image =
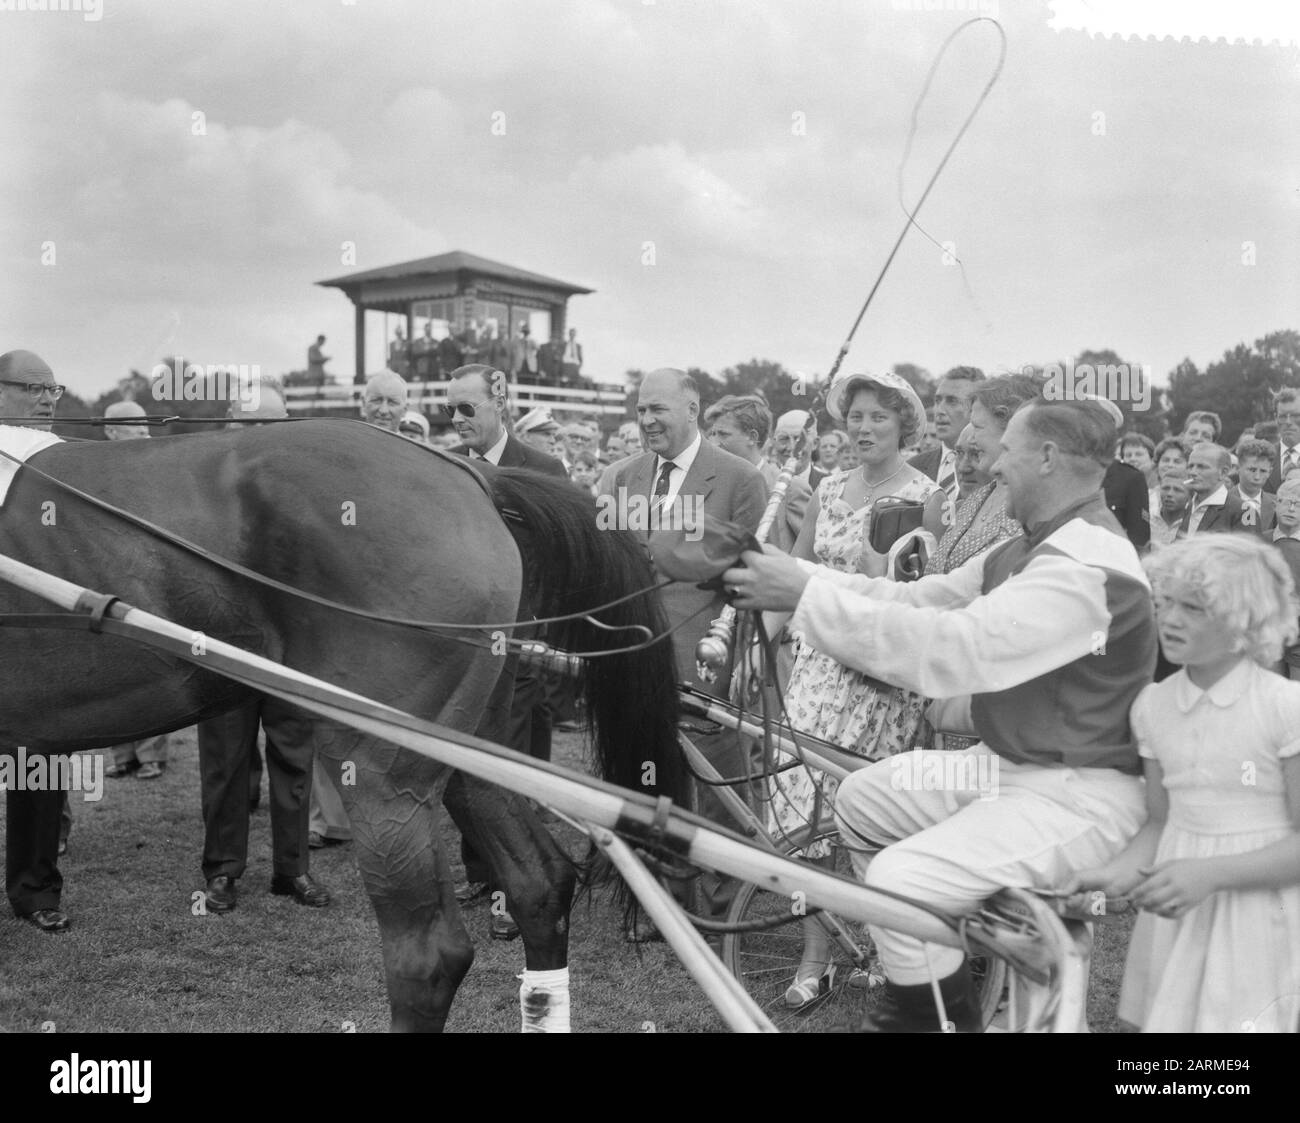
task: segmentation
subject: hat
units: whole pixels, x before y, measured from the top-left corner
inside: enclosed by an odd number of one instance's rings
[[[872,390],[884,387],[897,392],[909,406],[913,416],[911,426],[904,424],[901,436],[904,447],[911,442],[926,424],[925,407],[911,384],[901,377],[891,372],[873,375],[862,373],[837,375],[827,392],[827,410],[835,420],[843,421],[848,408],[850,395],[863,389]]]
[[[535,432],[556,432],[559,428],[558,424],[551,415],[549,410],[543,407],[536,407],[524,415],[515,425],[515,431],[517,435]]]
[[[414,426],[420,429],[423,438],[427,440],[429,433],[429,422],[421,413],[407,410],[402,416],[399,422],[398,430],[401,431],[403,427]]]

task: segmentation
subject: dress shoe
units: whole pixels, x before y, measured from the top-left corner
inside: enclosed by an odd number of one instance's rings
[[[457,886],[455,890],[455,898],[460,905],[465,906],[488,897],[490,892],[488,882],[467,881]]]
[[[311,830],[308,835],[308,847],[313,850],[322,849],[326,846],[324,837],[319,833]]]
[[[147,780],[156,779],[162,777],[166,767],[165,763],[159,762],[147,762],[140,766],[139,770],[136,776],[137,780]]]
[[[278,875],[274,876],[271,883],[271,892],[275,895],[292,896],[298,903],[308,907],[319,908],[329,906],[331,899],[330,893],[307,873],[293,877]]]
[[[510,941],[520,936],[520,930],[508,912],[499,915],[494,913],[491,917],[489,929],[490,938],[503,941]]]
[[[948,1019],[946,1023],[940,1023],[930,984],[901,985],[887,979],[880,993],[881,999],[858,1028],[859,1032],[909,1033],[946,1032],[978,1033],[982,1028],[978,1002],[968,964],[964,963],[957,972],[937,981]]]
[[[237,899],[236,879],[224,875],[220,875],[207,880],[205,892],[206,906],[210,912],[219,913],[225,913],[235,908]]]
[[[105,775],[112,778],[119,778],[124,777],[138,770],[141,766],[138,761],[131,761],[122,763],[114,763],[105,769]]]
[[[32,913],[25,915],[22,919],[26,920],[45,933],[56,933],[66,931],[71,927],[70,919],[61,910],[50,908],[37,910]]]

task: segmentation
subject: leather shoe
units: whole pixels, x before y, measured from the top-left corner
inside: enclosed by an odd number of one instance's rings
[[[165,763],[155,762],[147,762],[139,767],[136,777],[137,780],[149,780],[159,778],[164,775],[165,767]]]
[[[292,896],[299,904],[309,907],[318,908],[325,907],[331,903],[331,894],[308,874],[292,877],[277,875],[272,878],[271,891],[274,895]]]
[[[455,890],[455,897],[459,905],[465,906],[489,896],[489,885],[485,882],[467,881],[457,886]]]
[[[520,929],[508,912],[500,915],[494,913],[491,917],[489,929],[490,938],[503,941],[510,941],[520,936]]]
[[[207,880],[205,894],[206,906],[211,913],[224,913],[232,910],[236,907],[237,896],[236,879],[224,875],[220,875]]]
[[[141,766],[138,761],[131,761],[123,763],[115,763],[106,768],[105,775],[111,778],[120,778],[130,774],[138,770]]]
[[[61,910],[51,908],[37,910],[22,917],[45,933],[55,933],[67,931],[71,925],[70,919]]]

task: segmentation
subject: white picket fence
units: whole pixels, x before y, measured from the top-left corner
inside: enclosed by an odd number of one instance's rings
[[[625,391],[618,389],[590,390],[521,383],[511,386],[510,399],[512,408],[517,415],[539,406],[547,407],[558,417],[596,414],[613,418],[623,417],[627,411]],[[289,387],[286,392],[288,408],[291,414],[321,411],[359,412],[363,388],[357,385],[339,384],[320,387]],[[408,398],[411,408],[430,414],[446,400],[447,386],[445,382],[408,382]]]

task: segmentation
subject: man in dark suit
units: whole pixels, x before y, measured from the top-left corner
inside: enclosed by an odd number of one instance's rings
[[[1253,513],[1249,526],[1246,519],[1246,511],[1239,497],[1229,492],[1228,481],[1230,455],[1227,449],[1215,444],[1203,443],[1193,449],[1188,461],[1187,476],[1191,499],[1180,530],[1180,538],[1201,532],[1216,532],[1255,531]]]
[[[450,451],[503,468],[527,468],[567,480],[567,474],[558,460],[514,438],[507,421],[507,375],[501,370],[483,364],[471,364],[453,370],[444,408],[463,443]],[[552,721],[546,702],[546,682],[540,670],[515,663],[514,690],[505,742],[512,748],[543,760],[550,760]],[[457,893],[463,904],[486,894],[491,884],[490,871],[462,828],[462,857],[466,870],[467,883]],[[519,932],[510,915],[494,910],[488,930],[494,939],[513,939]],[[526,638],[525,633],[516,630],[516,638]]]
[[[1274,398],[1275,417],[1278,429],[1278,442],[1273,447],[1276,454],[1273,469],[1263,487],[1263,491],[1275,495],[1289,470],[1300,465],[1300,391],[1290,387],[1283,387]]]
[[[325,773],[315,773],[313,731],[310,715],[278,699],[264,695],[236,709],[197,723],[201,808],[204,830],[202,860],[206,905],[211,913],[227,913],[237,906],[239,880],[247,870],[249,819],[254,793],[260,790],[260,764],[257,757],[259,728],[264,732],[271,808],[272,895],[289,896],[306,907],[321,908],[331,903],[330,892],[310,874],[309,840],[311,803],[314,779],[333,785]],[[261,376],[255,410],[233,402],[229,411],[234,429],[258,420],[270,421],[288,416],[282,383],[270,376]],[[363,410],[374,424],[384,425],[391,402],[405,399],[405,384],[394,372],[385,372],[369,380]],[[257,778],[251,778],[257,761]]]
[[[1238,464],[1238,482],[1229,492],[1239,498],[1249,514],[1254,516],[1254,530],[1266,539],[1270,536],[1275,524],[1275,496],[1262,489],[1272,473],[1275,461],[1274,446],[1265,441],[1251,438],[1240,441],[1236,449]]]
[[[445,409],[463,443],[451,451],[475,459],[482,459],[501,467],[524,467],[567,479],[563,465],[556,459],[519,441],[511,434],[506,418],[506,374],[484,364],[471,364],[452,371]]]
[[[909,464],[936,481],[955,505],[959,488],[956,473],[955,443],[969,420],[971,397],[977,383],[986,379],[984,374],[978,367],[958,366],[947,371],[936,387],[934,410],[934,429],[940,443],[937,447],[912,457]]]
[[[1143,473],[1130,465],[1114,459],[1108,467],[1103,478],[1103,492],[1107,506],[1114,515],[1132,544],[1140,551],[1145,550],[1151,539],[1149,503],[1149,493]]]
[[[652,509],[681,510],[685,518],[711,516],[755,531],[765,506],[766,487],[758,470],[743,460],[703,440],[698,424],[700,411],[699,394],[695,381],[681,370],[666,368],[647,373],[639,387],[636,410],[646,452],[612,465],[598,484],[598,496],[612,496],[621,510],[632,511],[648,500]],[[672,634],[679,680],[726,699],[730,680],[729,667],[713,684],[696,680],[695,647],[726,603],[722,591],[701,590],[689,582],[672,582],[661,593],[670,627],[682,626]],[[691,729],[698,747],[724,777],[738,777],[747,770],[739,739],[731,732],[696,725]],[[707,873],[700,878],[705,911],[716,916],[728,906],[735,887]],[[727,811],[710,789],[700,791],[699,811],[716,822],[734,828]]]
[[[6,891],[15,916],[25,919],[47,934],[68,930],[71,922],[61,908],[62,877],[56,864],[60,847],[60,820],[67,793],[52,785],[44,789],[11,788],[6,791],[6,836],[5,843]],[[18,349],[0,356],[0,416],[53,420],[58,399],[64,388],[57,384],[51,368],[35,353]],[[16,746],[0,746],[0,753],[11,756]],[[48,431],[48,424],[22,428]],[[37,746],[27,745],[30,756],[37,756]]]

